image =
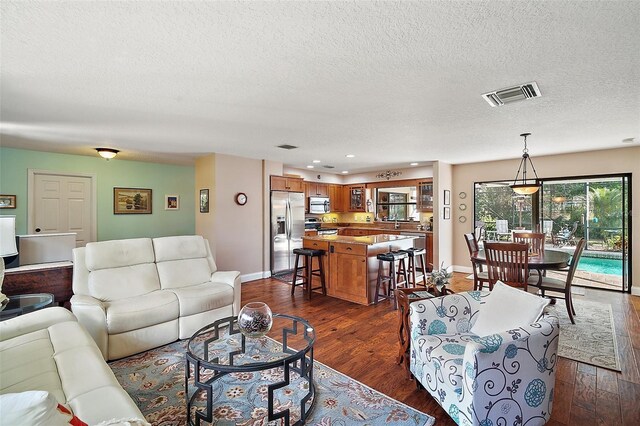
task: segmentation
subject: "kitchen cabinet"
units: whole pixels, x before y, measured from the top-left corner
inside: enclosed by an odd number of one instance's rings
[[[430,178],[429,180],[421,180],[417,182],[417,204],[416,209],[421,212],[433,212],[433,182]]]
[[[377,280],[378,266],[377,254],[384,253],[393,250],[406,249],[413,246],[414,238],[409,236],[377,235],[361,237],[347,236],[321,236],[303,237],[303,248],[324,249],[326,254],[323,258],[325,270],[327,295],[333,297],[364,305],[373,304]],[[314,276],[314,287],[320,284]]]
[[[304,236],[314,236],[318,235],[318,231],[316,230],[305,230]]]
[[[343,185],[333,184],[328,184],[328,194],[330,201],[330,206],[331,212],[344,212],[345,210],[344,202],[345,198],[345,190]]]
[[[366,194],[364,185],[351,185],[347,187],[349,196],[348,198],[349,206],[349,211],[354,212],[366,212],[366,199],[365,201]]]
[[[323,183],[311,182],[305,182],[305,191],[307,194],[307,196],[328,197],[329,195],[328,188],[328,184]]]
[[[302,178],[298,178],[281,176],[276,176],[272,175],[270,178],[270,182],[271,190],[274,191],[299,192],[304,192],[304,184]]]

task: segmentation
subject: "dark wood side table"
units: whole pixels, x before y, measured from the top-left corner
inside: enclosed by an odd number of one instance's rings
[[[6,270],[2,291],[8,296],[24,294],[43,293],[49,293],[54,295],[56,304],[69,308],[72,295],[72,279],[73,267],[71,262],[57,262],[59,263],[19,266],[21,267]]]
[[[411,377],[409,368],[410,356],[410,332],[411,334],[409,319],[409,304],[413,302],[435,297],[443,296],[454,292],[444,287],[439,291],[432,286],[425,290],[422,288],[398,288],[396,291],[396,297],[398,305],[398,324],[397,329],[399,344],[399,351],[395,361],[399,365],[404,363],[404,368],[408,377]]]

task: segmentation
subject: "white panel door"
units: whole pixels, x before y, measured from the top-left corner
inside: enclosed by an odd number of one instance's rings
[[[80,247],[91,241],[91,222],[92,218],[91,211],[91,178],[87,177],[41,174],[35,174],[34,179],[34,228],[28,231],[35,234],[43,234],[73,232],[77,233],[76,246]]]

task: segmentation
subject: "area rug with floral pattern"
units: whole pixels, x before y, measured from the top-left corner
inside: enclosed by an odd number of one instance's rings
[[[156,426],[181,426],[186,424],[185,380],[184,370],[186,341],[180,341],[146,352],[109,363],[119,382],[132,398],[149,422]],[[417,425],[431,426],[436,421],[433,417],[418,411],[316,361],[314,361],[315,404],[305,424],[325,426],[370,425]],[[281,380],[282,368],[264,371],[241,373],[232,373],[216,381],[214,392],[214,425],[250,425],[285,424],[281,421],[267,422],[267,385]],[[279,400],[273,402],[278,408],[292,408],[292,422],[300,418],[293,403]],[[304,386],[302,380],[298,386],[293,379],[291,393],[296,391],[295,387]],[[265,338],[266,344],[277,345],[273,340]]]

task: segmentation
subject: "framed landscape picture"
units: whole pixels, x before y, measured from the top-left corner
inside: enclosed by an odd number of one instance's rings
[[[201,189],[200,192],[200,213],[209,213],[209,189]]]
[[[114,204],[114,214],[152,214],[152,189],[132,188],[126,188],[114,187],[114,196],[113,200]]]
[[[16,195],[0,195],[0,208],[5,209],[15,209],[16,207]]]
[[[178,210],[179,208],[179,196],[177,195],[165,195],[165,210]]]

